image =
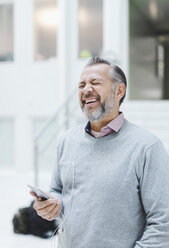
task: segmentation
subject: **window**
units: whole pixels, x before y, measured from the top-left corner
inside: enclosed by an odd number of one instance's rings
[[[14,125],[13,120],[9,119],[0,119],[0,167],[3,166],[10,166],[14,164]]]
[[[58,19],[58,11],[57,4],[56,0],[34,0],[34,59],[37,60],[48,60],[55,59],[57,54],[56,55],[57,45],[57,39]]]
[[[84,57],[88,57],[96,55],[98,55],[102,52],[103,40],[103,1],[101,0],[91,0],[93,1],[85,0],[79,0],[78,22],[79,24],[79,57],[83,58]]]
[[[139,100],[152,100],[169,99],[169,31],[169,17],[168,13],[169,5],[169,1],[164,0],[156,1],[148,0],[146,1],[130,0],[130,99]]]
[[[0,62],[9,61],[13,61],[13,5],[11,4],[0,4]]]

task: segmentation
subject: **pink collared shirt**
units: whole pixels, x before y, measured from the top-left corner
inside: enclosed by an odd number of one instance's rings
[[[92,130],[91,131],[90,123],[89,121],[85,129],[87,132],[96,138],[100,138],[109,134],[113,132],[116,132],[117,133],[122,126],[124,122],[124,116],[122,112],[120,112],[120,114],[114,119],[110,122],[104,127],[102,127],[100,132],[96,132]]]

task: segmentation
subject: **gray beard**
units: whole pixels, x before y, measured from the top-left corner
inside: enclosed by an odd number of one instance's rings
[[[99,120],[105,117],[106,116],[114,109],[115,103],[113,94],[111,94],[108,99],[99,106],[95,111],[90,111],[89,109],[89,111],[83,108],[82,109],[82,110],[89,121],[90,121],[94,122]],[[112,98],[113,96],[113,100]]]

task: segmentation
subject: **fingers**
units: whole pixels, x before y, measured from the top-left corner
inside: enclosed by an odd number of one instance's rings
[[[58,201],[60,202],[56,205],[52,207],[51,208],[49,212],[43,215],[42,214],[42,218],[46,219],[50,221],[54,219],[59,216],[61,209],[61,201]]]
[[[61,201],[57,199],[50,199],[43,201],[41,201],[36,198],[36,199],[33,206],[36,211],[38,215],[45,219],[49,220],[53,220],[54,219],[60,214],[61,208]]]
[[[29,191],[29,192],[32,196],[37,197],[37,196],[33,191]]]
[[[41,201],[41,199],[36,197],[34,204],[34,206],[33,206],[36,211],[41,210],[39,209],[43,209],[49,206],[49,205],[58,203],[58,200],[53,198],[52,200],[51,198],[47,200]]]

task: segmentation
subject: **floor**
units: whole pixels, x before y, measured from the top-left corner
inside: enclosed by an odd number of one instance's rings
[[[0,247],[5,248],[16,248],[20,247],[25,248],[34,248],[38,247],[43,248],[57,248],[57,238],[51,239],[44,239],[36,237],[32,235],[28,235],[16,234],[13,232],[12,219],[18,208],[25,207],[29,205],[32,200],[32,196],[29,195],[29,190],[26,185],[29,184],[33,185],[33,172],[19,172],[8,170],[4,170],[0,169],[0,194],[1,198],[0,203]]]

